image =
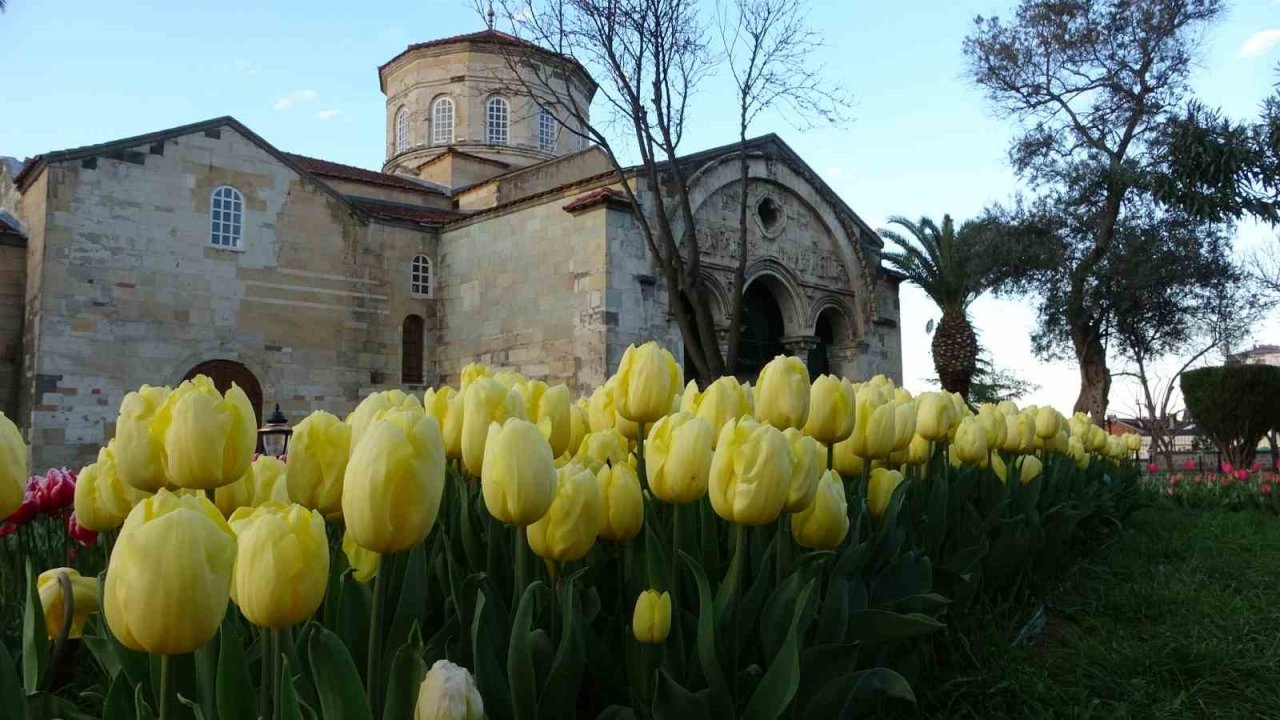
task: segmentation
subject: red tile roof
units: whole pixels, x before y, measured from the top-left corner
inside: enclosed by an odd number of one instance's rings
[[[624,192],[611,187],[603,187],[578,196],[562,207],[563,211],[574,213],[600,204],[604,204],[627,209],[631,208],[629,200]]]
[[[350,199],[362,210],[375,219],[406,222],[424,226],[438,227],[467,216],[467,213],[446,209],[425,207],[370,198],[352,197]]]
[[[438,195],[446,195],[444,191],[399,175],[385,173],[290,153],[284,153],[288,158],[309,172],[316,175],[403,189]]]

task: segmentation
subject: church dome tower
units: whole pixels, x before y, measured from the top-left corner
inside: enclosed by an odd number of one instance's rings
[[[383,171],[407,174],[451,188],[461,187],[522,167],[586,148],[580,136],[561,126],[570,120],[564,107],[588,108],[598,86],[578,62],[499,31],[486,30],[412,45],[379,68],[380,84],[386,99],[386,160]],[[525,87],[553,90],[557,95],[552,102],[536,103]],[[522,83],[512,66],[531,67],[531,76],[544,80]]]

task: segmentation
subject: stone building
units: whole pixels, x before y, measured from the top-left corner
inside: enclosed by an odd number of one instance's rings
[[[668,312],[665,288],[619,187],[622,180],[601,151],[578,140],[530,101],[507,92],[501,45],[521,42],[491,30],[411,46],[378,70],[386,100],[387,157],[380,172],[282,152],[230,116],[34,157],[15,175],[0,174],[0,193],[12,215],[0,214],[0,408],[18,421],[34,447],[34,467],[83,463],[113,434],[116,409],[124,393],[144,383],[173,385],[199,371],[245,388],[259,410],[277,403],[294,422],[314,408],[346,413],[370,390],[456,382],[461,366],[474,359],[583,390],[606,379],[629,343],[656,338],[680,354],[680,336]],[[751,223],[745,302],[744,372],[777,351],[804,354],[814,368],[861,378],[882,372],[901,380],[897,278],[880,266],[880,238],[780,139],[770,134],[749,143]],[[737,146],[732,144],[685,157],[713,313],[724,322],[728,312],[738,196]],[[581,65],[540,50],[540,60],[569,76],[566,86],[588,103],[596,87]]]

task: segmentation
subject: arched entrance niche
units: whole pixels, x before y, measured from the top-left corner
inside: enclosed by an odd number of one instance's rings
[[[210,377],[218,391],[224,393],[231,387],[233,382],[244,391],[254,410],[257,426],[262,427],[263,391],[258,379],[247,367],[235,361],[217,359],[202,362],[189,370],[183,377],[184,381],[202,374]]]
[[[849,323],[843,312],[834,305],[828,305],[819,311],[813,327],[814,344],[808,355],[808,367],[811,378],[824,374],[845,375],[846,371],[843,354],[848,348],[852,338],[852,331]]]
[[[734,372],[740,379],[754,382],[760,370],[774,357],[786,352],[782,342],[785,332],[784,316],[776,295],[766,279],[762,278],[750,283],[744,291],[739,354]]]

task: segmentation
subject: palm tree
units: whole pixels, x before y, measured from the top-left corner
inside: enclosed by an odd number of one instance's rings
[[[936,370],[943,389],[967,398],[976,369],[979,347],[976,335],[966,311],[971,302],[992,286],[988,275],[983,269],[985,255],[979,246],[984,235],[982,223],[967,222],[957,231],[950,215],[944,215],[940,229],[928,216],[913,222],[902,216],[892,217],[888,223],[905,229],[905,235],[893,229],[881,229],[880,236],[898,246],[898,250],[885,250],[881,256],[885,262],[923,290],[942,309],[942,319],[933,336],[932,353]]]

